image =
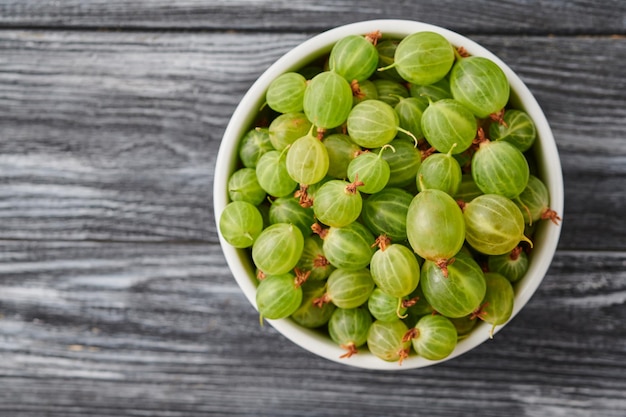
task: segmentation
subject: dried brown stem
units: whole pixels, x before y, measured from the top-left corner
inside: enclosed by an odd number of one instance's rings
[[[341,358],[349,358],[358,353],[358,350],[353,342],[348,343],[340,345],[341,348],[346,350],[348,351],[339,357]]]
[[[313,262],[313,266],[317,268],[322,268],[327,266],[331,264],[330,263],[327,258],[323,255],[322,254],[318,254],[316,258],[314,258]]]
[[[294,283],[295,283],[295,287],[298,288],[307,281],[307,280],[311,274],[311,270],[305,271],[298,269],[300,268],[295,268],[294,271],[296,275]]]
[[[442,272],[444,277],[447,278],[448,276],[448,266],[452,264],[455,260],[455,258],[451,258],[449,259],[441,259],[436,261],[436,265],[440,268]]]
[[[375,46],[376,46],[378,41],[382,38],[382,34],[380,31],[376,30],[367,34],[365,37],[365,39],[371,43]]]
[[[484,309],[488,306],[489,302],[485,302],[470,314],[470,320],[474,320],[474,319],[478,318],[484,321],[486,319],[487,313]]]
[[[405,343],[419,336],[419,331],[417,328],[413,327],[406,332],[402,338],[402,342]]]
[[[375,241],[371,246],[372,247],[377,247],[382,251],[386,250],[386,249],[391,243],[391,239],[384,234],[381,234],[381,235],[377,237]]]
[[[307,191],[308,189],[308,185],[302,184],[300,184],[300,186],[298,190],[294,193],[294,197],[299,199],[299,204],[304,208],[308,208],[312,206],[313,204],[313,200],[309,195]]]
[[[541,219],[547,220],[545,219],[547,219],[551,220],[555,225],[559,225],[560,220],[561,222],[561,218],[562,217],[558,216],[557,212],[549,208],[547,208],[542,212]]]
[[[316,234],[322,239],[324,239],[326,236],[328,232],[328,229],[324,229],[319,223],[314,223],[311,227],[312,231]]]
[[[427,149],[423,150],[421,150],[421,157],[422,161],[426,159],[429,156],[436,152],[436,149],[432,146]]]
[[[357,188],[364,185],[364,183],[358,179],[358,172],[355,176],[355,179],[353,183],[348,184],[345,188],[346,193],[352,194],[356,194],[357,190]]]
[[[313,305],[319,308],[322,308],[323,306],[331,301],[331,298],[329,294],[327,293],[326,292],[323,296],[316,298],[312,301]]]
[[[503,118],[505,113],[505,108],[503,108],[497,112],[490,114],[489,117],[492,121],[497,123],[505,127],[508,127],[508,125]]]
[[[513,260],[513,261],[518,259],[523,250],[522,246],[516,246],[511,252],[509,256],[510,259]]]

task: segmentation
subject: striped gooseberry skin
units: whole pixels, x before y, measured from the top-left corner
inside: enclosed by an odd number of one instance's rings
[[[268,106],[273,110],[280,113],[299,112],[303,111],[303,99],[307,84],[305,77],[298,73],[294,72],[288,72],[279,76],[271,82],[266,93],[266,101]]]
[[[229,197],[232,201],[246,201],[256,206],[262,203],[265,199],[267,194],[258,182],[255,169],[243,167],[234,172],[230,177],[227,184]]]
[[[353,100],[352,88],[348,82],[340,75],[331,71],[324,71],[311,79],[305,91],[303,103],[303,110],[308,119],[318,128],[325,129],[331,129],[339,126],[345,122],[352,108]]]
[[[453,197],[458,201],[462,201],[466,203],[472,201],[476,197],[480,195],[484,194],[476,184],[473,179],[471,172],[462,174],[461,182],[457,191]]]
[[[413,327],[422,316],[427,315],[432,315],[436,313],[433,307],[429,303],[424,294],[422,288],[422,283],[407,297],[410,300],[415,300],[415,303],[411,305],[407,308],[407,318],[404,319],[408,326]]]
[[[458,252],[454,258],[454,262],[447,264],[447,278],[439,266],[434,262],[426,260],[422,266],[421,277],[421,286],[425,297],[435,310],[446,317],[457,318],[465,316],[475,311],[480,305],[485,295],[486,285],[484,274],[477,262],[469,255],[463,252]]]
[[[334,267],[353,270],[364,268],[368,266],[374,251],[372,247],[375,241],[373,234],[363,225],[358,222],[354,222],[344,227],[331,227],[327,230],[323,239],[323,249],[327,259]]]
[[[528,151],[535,142],[537,135],[536,127],[533,121],[527,113],[523,111],[514,109],[507,109],[502,119],[504,123],[492,123],[489,128],[489,137],[493,140],[501,140],[506,141],[512,144],[522,152]]]
[[[388,67],[394,63],[395,52],[400,41],[393,39],[387,39],[380,41],[375,45],[378,53],[378,67]],[[398,82],[405,82],[394,67],[378,72],[377,75],[381,78],[391,80]]]
[[[451,69],[450,76],[450,86],[453,97],[467,107],[479,118],[484,118],[503,109],[509,100],[510,86],[507,77],[499,66],[489,59],[477,56],[470,56],[458,60]]]
[[[372,277],[378,288],[390,295],[396,297],[403,297],[409,295],[418,286],[420,278],[420,267],[415,256],[411,250],[402,244],[395,243],[387,246],[383,246],[373,254],[370,264],[370,269]]]
[[[416,148],[413,141],[399,138],[392,140],[390,144],[395,151],[393,152],[383,152],[382,157],[389,164],[390,170],[390,177],[386,187],[405,187],[414,184],[416,180],[416,175],[422,161],[422,156],[420,150]]]
[[[469,334],[475,327],[478,320],[473,316],[475,315],[471,314],[466,316],[458,318],[449,318],[449,319],[455,327],[459,338],[463,337]]]
[[[450,70],[454,62],[455,58],[454,48],[446,38],[439,34],[428,31],[421,31],[404,37],[397,47],[394,57],[394,66],[399,74],[407,81],[411,83],[425,85],[432,84],[444,78]]]
[[[390,176],[390,168],[388,163],[382,157],[382,153],[385,149],[380,149],[377,154],[373,152],[367,152],[363,153],[351,161],[347,170],[348,179],[352,182],[358,181],[364,183],[357,189],[361,192],[368,194],[376,193],[382,190],[388,183]]]
[[[366,303],[375,286],[369,269],[365,268],[354,270],[339,269],[333,271],[328,278],[326,288],[326,293],[325,298],[340,308],[356,308]]]
[[[371,325],[368,332],[367,341],[368,348],[372,354],[381,359],[386,361],[393,362],[397,361],[400,362],[408,356],[411,346],[411,340],[403,340],[408,328],[405,323],[399,319],[391,321],[385,321],[375,320]]]
[[[486,140],[480,143],[479,148],[475,153],[472,159],[471,166],[472,176],[477,186],[486,194],[498,194],[511,199],[515,198],[526,188],[529,178],[530,173],[528,163],[524,155],[519,150],[509,143],[504,141],[492,141]]]
[[[402,317],[408,309],[402,305],[403,301],[407,300],[407,297],[395,297],[388,294],[379,288],[378,287],[373,290],[368,300],[367,307],[371,314],[376,320],[387,321],[392,321]]]
[[[291,178],[287,169],[285,154],[275,150],[267,152],[261,156],[255,169],[256,170],[257,180],[263,189],[270,195],[274,197],[284,197],[293,193],[298,183]]]
[[[455,154],[461,153],[467,150],[476,136],[478,126],[475,117],[469,109],[459,102],[453,99],[444,99],[433,102],[431,102],[422,115],[421,124],[422,131],[429,144],[442,153],[447,153],[451,151]]]
[[[489,272],[495,272],[500,274],[507,278],[511,282],[516,282],[523,278],[527,271],[528,271],[529,263],[528,255],[519,247],[517,247],[510,252],[500,255],[492,255],[487,258]]]
[[[452,258],[462,248],[465,238],[465,225],[463,213],[457,203],[451,196],[440,190],[432,189],[427,189],[414,196],[407,213],[407,237],[412,248],[422,258],[436,262]]]
[[[363,346],[367,341],[367,336],[371,325],[373,321],[370,312],[363,306],[351,309],[345,309],[337,308],[332,315],[328,323],[328,329],[331,339],[337,344],[349,352],[345,355],[341,357],[348,357],[357,352],[357,348]]]
[[[380,100],[368,100],[358,103],[349,114],[347,121],[348,134],[356,144],[365,148],[377,148],[387,144],[393,140],[398,132],[399,122],[398,116],[392,106]]]
[[[463,212],[466,228],[466,238],[469,245],[479,252],[488,255],[498,255],[510,252],[522,241],[531,242],[524,234],[525,227],[523,215],[519,208],[508,198],[495,194],[484,194],[475,198],[464,206]]]
[[[510,319],[513,310],[515,293],[510,281],[500,274],[492,272],[485,273],[486,285],[486,291],[479,314],[478,315],[482,320],[492,325],[490,332],[490,337],[492,337],[496,326],[504,324]]]
[[[290,196],[276,198],[272,201],[269,209],[268,218],[270,224],[283,223],[289,223],[299,228],[304,237],[311,235],[312,231],[310,226],[315,222],[313,210],[309,208],[302,207],[299,203],[297,198]]]
[[[301,286],[302,290],[302,300],[300,305],[290,316],[296,323],[306,328],[317,328],[326,324],[330,319],[336,308],[335,304],[327,303],[319,307],[312,302],[325,294],[325,282],[321,281],[311,281],[310,275],[306,282]]]
[[[451,354],[457,345],[458,336],[457,331],[453,323],[448,318],[441,315],[427,315],[419,319],[414,328],[413,335],[411,339],[412,345],[418,355],[429,360],[440,360],[445,358]]]
[[[301,286],[297,285],[295,276],[289,272],[275,275],[269,275],[259,283],[256,293],[256,302],[259,312],[263,318],[270,319],[281,319],[289,316],[298,309],[301,304],[303,295]]]
[[[462,171],[460,166],[456,159],[449,153],[436,153],[429,156],[423,160],[417,174],[417,187],[420,192],[426,189],[437,189],[445,192],[453,197],[457,192],[461,183],[462,177]]]
[[[398,103],[400,99],[409,97],[409,91],[405,86],[403,82],[394,81],[389,79],[374,79],[373,83],[377,90],[378,94],[378,100],[382,101],[387,104],[393,107]]]
[[[313,208],[314,213],[316,218],[325,225],[339,228],[346,226],[356,221],[360,214],[362,209],[362,198],[360,193],[356,188],[352,191],[352,185],[346,181],[340,180],[330,180],[322,185],[316,193]]]
[[[394,109],[398,115],[400,127],[412,133],[416,138],[420,138],[424,137],[421,126],[421,121],[422,115],[428,106],[428,101],[422,98],[410,97],[400,99],[394,107]],[[404,132],[398,132],[398,136],[407,139],[413,139]]]
[[[446,77],[435,83],[427,85],[410,84],[409,89],[410,95],[413,97],[420,98],[427,103],[430,101],[437,101],[443,99],[452,99],[449,82]]]
[[[547,210],[549,210],[549,192],[545,184],[537,177],[531,174],[529,178],[526,186],[516,199],[513,200],[516,205],[520,208],[526,224],[532,224],[542,219],[542,217]]]
[[[375,84],[370,80],[365,80],[358,84],[358,90],[353,93],[353,106],[360,102],[372,99],[379,99],[379,94]]]
[[[304,244],[304,238],[301,232],[296,226],[285,223],[279,223],[266,227],[257,238],[252,246],[252,258],[255,264],[261,271],[267,275],[278,275],[286,273],[292,270],[296,265],[302,255]]]
[[[256,128],[249,130],[243,137],[240,144],[238,152],[239,157],[243,165],[248,168],[255,168],[258,161],[263,154],[274,149],[269,136],[269,129],[264,127],[256,127]]]
[[[388,187],[372,195],[363,202],[362,217],[364,224],[377,235],[386,235],[393,242],[400,242],[406,240],[406,221],[408,209],[414,195],[401,188]]]
[[[309,134],[296,140],[288,149],[286,159],[286,168],[291,178],[298,183],[307,185],[316,183],[322,180],[327,174],[329,165],[329,158],[327,149],[321,141]]]
[[[235,201],[227,204],[220,216],[219,223],[220,232],[226,241],[235,248],[246,248],[252,246],[257,237],[260,235],[263,229],[263,219],[257,207],[245,201]]]
[[[323,249],[323,240],[317,235],[306,236],[304,240],[304,246],[302,255],[296,266],[296,267],[302,271],[310,271],[310,274],[306,282],[318,281],[322,281],[326,279],[335,268],[329,263],[325,256]]]
[[[359,82],[366,80],[375,72],[378,64],[378,53],[374,44],[362,36],[356,35],[348,35],[336,42],[330,52],[328,65],[330,70],[342,76],[349,82],[356,80]]]
[[[323,138],[322,143],[326,146],[329,159],[329,165],[327,175],[337,179],[343,179],[347,178],[347,169],[350,163],[362,149],[355,143],[352,140],[348,135],[340,133],[334,133],[328,135]]]
[[[269,137],[273,147],[277,150],[281,151],[286,148],[298,139],[306,135],[311,130],[311,123],[302,112],[294,112],[290,113],[285,113],[277,116],[269,125]]]

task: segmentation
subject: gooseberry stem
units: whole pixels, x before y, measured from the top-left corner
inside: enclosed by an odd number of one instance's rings
[[[401,319],[408,317],[408,314],[401,315],[400,311],[403,307],[403,298],[399,296],[398,300],[396,312],[397,317]]]
[[[402,338],[402,342],[404,343],[409,341],[415,338],[419,337],[420,332],[419,331],[417,328],[413,327],[406,332]]]
[[[492,121],[497,123],[505,127],[508,127],[508,125],[504,119],[505,109],[506,108],[502,108],[502,109],[496,112],[489,115],[489,117]]]
[[[326,236],[328,232],[328,229],[324,229],[320,224],[316,222],[311,227],[312,231],[316,234],[322,239],[324,239]]]
[[[562,217],[558,216],[557,212],[549,208],[545,208],[541,215],[541,219],[550,219],[555,225],[559,225],[559,220],[560,222]]]
[[[458,61],[459,60],[463,58],[469,57],[470,55],[467,51],[463,46],[458,46],[460,47],[454,48],[455,57]]]
[[[310,196],[309,196],[307,191],[309,186],[305,184],[300,184],[300,186],[299,190],[294,193],[294,197],[299,199],[299,204],[304,208],[308,208],[312,206],[313,205],[313,201]]]
[[[397,130],[407,135],[412,138],[415,144],[416,145],[414,145],[417,149],[419,142],[416,136],[411,132],[403,128],[399,127],[397,127]]]
[[[294,282],[295,287],[298,288],[302,286],[307,280],[311,274],[311,270],[305,271],[303,271],[298,268],[295,268],[294,271],[296,276]]]
[[[358,172],[355,176],[355,179],[353,183],[348,184],[345,188],[345,192],[349,194],[356,194],[358,190],[356,189],[359,187],[365,185],[362,181],[359,181],[358,176]]]
[[[371,246],[372,248],[378,246],[381,251],[385,251],[387,247],[387,246],[391,244],[391,239],[384,234],[381,234],[381,235],[377,237],[375,241]]]
[[[369,42],[376,46],[378,41],[382,38],[382,33],[378,30],[376,30],[365,35],[365,39]]]
[[[386,144],[382,146],[379,151],[378,156],[380,159],[382,156],[382,152],[386,149],[390,149],[395,153],[396,151],[394,147],[390,144]]]
[[[518,259],[523,250],[522,246],[517,246],[511,251],[510,256],[509,255],[510,260],[514,261]]]
[[[349,343],[340,345],[340,348],[347,350],[348,351],[339,357],[341,358],[349,358],[354,355],[358,353],[358,350],[355,345],[353,341]]]
[[[313,305],[319,308],[322,308],[323,306],[331,301],[331,298],[329,294],[327,293],[326,292],[323,296],[316,298],[312,301]]]
[[[442,273],[445,278],[448,278],[449,273],[448,270],[448,266],[455,262],[455,258],[450,258],[448,259],[441,259],[436,261],[436,265],[441,269]]]
[[[326,266],[330,265],[330,263],[327,258],[323,255],[322,254],[318,254],[316,258],[313,261],[313,267],[320,268],[326,267]]]

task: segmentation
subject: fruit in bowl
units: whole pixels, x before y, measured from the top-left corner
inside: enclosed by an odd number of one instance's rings
[[[317,355],[353,366],[376,369],[406,369],[426,366],[461,355],[492,337],[524,307],[546,274],[558,243],[563,202],[563,182],[556,144],[541,108],[523,82],[505,63],[476,43],[449,30],[418,22],[399,20],[374,20],[338,27],[311,38],[281,57],[258,79],[242,99],[226,129],[218,155],[214,183],[214,205],[222,250],[237,282],[259,314],[287,338]]]

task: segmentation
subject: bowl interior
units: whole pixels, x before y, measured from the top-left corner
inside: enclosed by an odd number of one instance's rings
[[[297,70],[329,53],[334,43],[350,34],[362,35],[378,30],[386,37],[401,38],[417,31],[432,31],[443,35],[455,46],[462,46],[472,55],[481,56],[491,59],[500,66],[508,77],[511,87],[511,101],[514,106],[527,112],[536,124],[538,137],[533,148],[539,175],[548,187],[551,198],[551,208],[558,213],[563,213],[563,182],[560,162],[555,141],[548,123],[542,110],[532,94],[519,77],[499,58],[475,42],[455,32],[425,23],[403,20],[372,20],[345,25],[322,33],[302,43],[281,57],[261,75],[244,96],[233,114],[224,134],[216,162],[214,181],[214,202],[215,218],[219,219],[222,211],[228,202],[227,184],[229,176],[237,166],[239,141],[252,126],[255,117],[264,100],[265,93],[270,83],[279,75],[285,72]],[[437,363],[414,355],[406,359],[401,366],[394,362],[384,362],[363,349],[349,359],[339,359],[344,351],[322,333],[301,327],[289,319],[267,321],[276,329],[291,341],[316,354],[333,361],[362,368],[396,370],[424,367]],[[527,275],[515,286],[516,294],[512,319],[529,300],[543,279],[551,263],[560,235],[560,227],[548,222],[541,222],[537,227]],[[255,268],[246,250],[234,249],[219,236],[224,255],[236,281],[251,304],[256,308],[255,297],[256,287]],[[467,338],[460,340],[454,352],[443,361],[448,360],[464,353],[489,339],[490,324],[479,323]],[[502,325],[496,328],[496,332],[502,329]]]

